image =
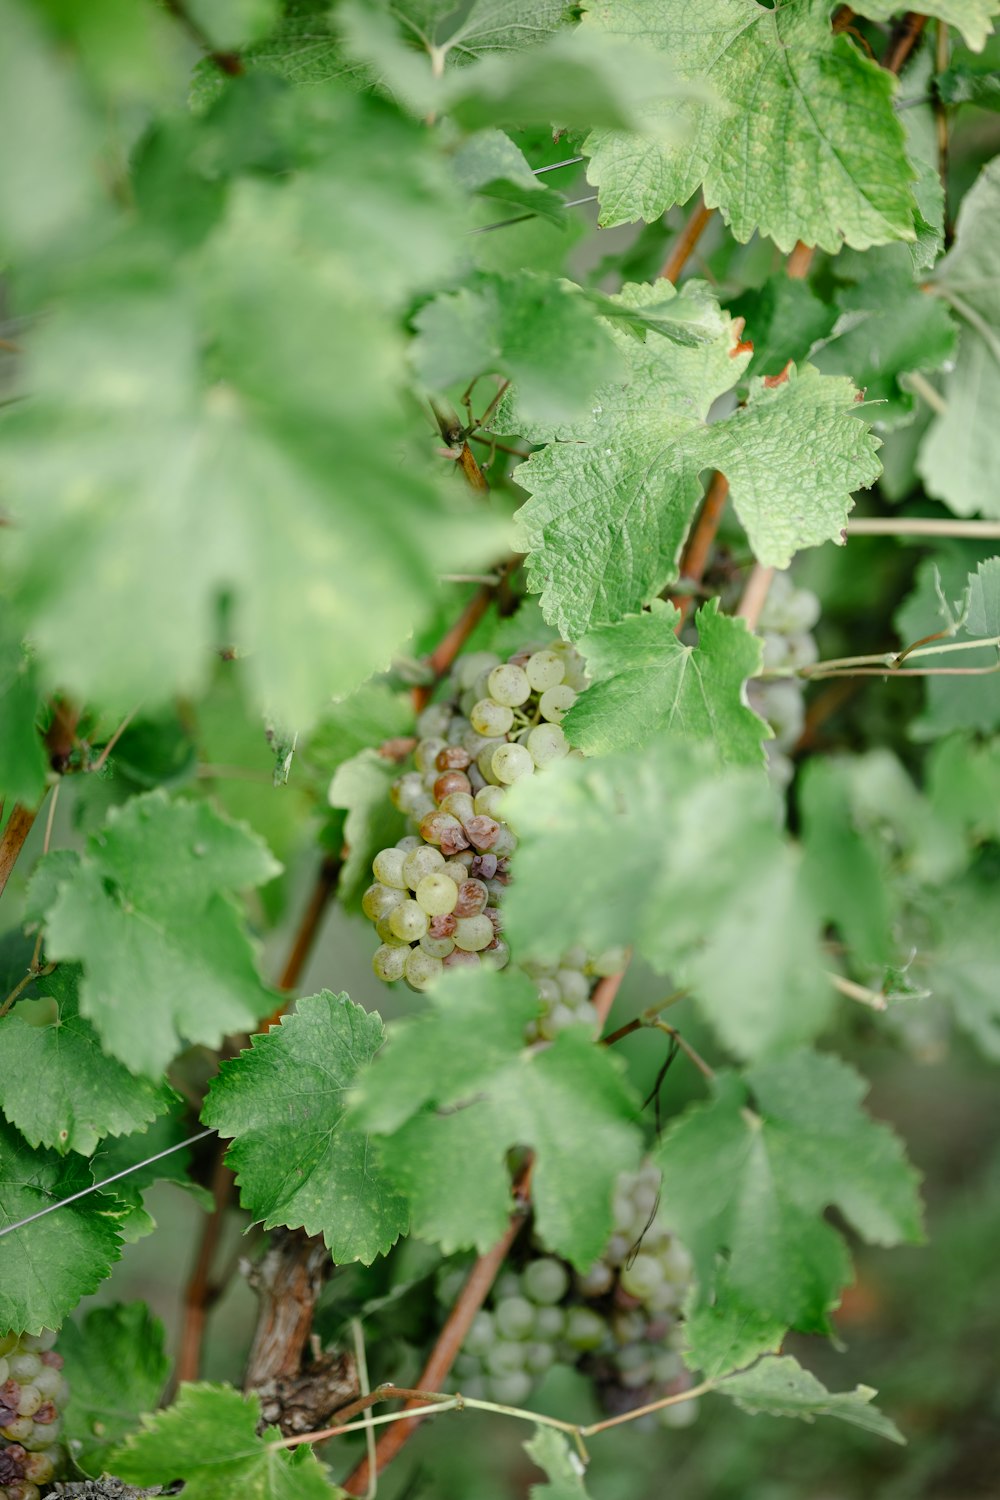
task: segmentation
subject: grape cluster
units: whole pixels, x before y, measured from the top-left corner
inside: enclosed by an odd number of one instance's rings
[[[576,1364],[593,1378],[605,1407],[617,1414],[684,1390],[691,1383],[679,1352],[684,1344],[680,1310],[692,1279],[691,1258],[662,1219],[659,1206],[660,1172],[648,1162],[637,1172],[620,1176],[614,1194],[614,1232],[600,1259],[581,1276],[550,1255],[533,1257],[518,1271],[505,1271],[495,1285],[491,1307],[478,1313],[455,1364],[453,1384],[464,1394],[508,1405],[522,1405],[541,1376],[556,1362]],[[696,1416],[694,1401],[663,1408],[658,1417],[668,1426],[686,1425]]]
[[[759,623],[763,644],[764,669],[809,666],[818,659],[818,649],[812,631],[820,616],[820,602],[812,591],[796,587],[787,571],[774,576]],[[779,678],[765,681],[753,681],[747,686],[751,705],[771,726],[776,737],[766,744],[769,772],[775,785],[782,791],[790,782],[795,769],[789,753],[801,735],[805,720],[803,679]]]
[[[404,980],[413,990],[426,990],[447,968],[505,967],[510,960],[500,907],[518,840],[502,814],[507,787],[579,751],[572,750],[560,723],[586,682],[582,659],[572,647],[559,640],[545,647],[527,647],[504,661],[493,653],[475,652],[460,658],[442,697],[419,715],[413,765],[394,782],[391,801],[409,819],[412,830],[393,847],[379,851],[372,864],[375,881],[362,898],[362,908],[382,941],[373,958],[374,973],[385,982]],[[622,967],[621,949],[591,958],[583,948],[572,948],[556,964],[532,966],[542,1000],[537,1035],[548,1037],[571,1022],[596,1020],[589,1002],[594,978]]]
[[[49,1485],[62,1465],[64,1454],[59,1442],[61,1431],[61,1411],[65,1406],[70,1392],[62,1373],[63,1358],[53,1350],[56,1335],[48,1333],[38,1336],[10,1334],[0,1336],[0,1500],[39,1500],[42,1486]]]

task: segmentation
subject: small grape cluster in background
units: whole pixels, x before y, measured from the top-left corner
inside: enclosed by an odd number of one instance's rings
[[[0,1336],[0,1500],[39,1500],[41,1489],[55,1478],[65,1460],[60,1441],[62,1412],[69,1398],[69,1388],[62,1374],[63,1358],[54,1351],[55,1334],[46,1333],[36,1336],[9,1334]]]
[[[513,1406],[521,1406],[553,1364],[575,1364],[593,1379],[604,1408],[616,1415],[687,1389],[691,1382],[680,1355],[684,1340],[680,1311],[692,1281],[691,1256],[670,1232],[659,1207],[660,1172],[648,1162],[635,1173],[621,1174],[614,1193],[614,1232],[601,1257],[581,1276],[550,1255],[533,1255],[519,1271],[505,1270],[495,1284],[491,1307],[478,1313],[454,1366],[452,1385],[465,1395]],[[685,1425],[695,1418],[695,1401],[664,1408],[658,1414],[665,1426]]]
[[[511,959],[500,910],[518,840],[502,814],[506,790],[510,785],[580,752],[572,749],[560,724],[586,683],[583,660],[574,648],[559,640],[542,647],[524,647],[505,662],[493,653],[473,652],[459,659],[442,697],[419,715],[412,769],[403,772],[392,788],[392,803],[409,818],[413,829],[392,848],[381,850],[373,862],[374,882],[361,902],[382,943],[373,958],[374,973],[386,983],[402,979],[414,990],[424,990],[449,968],[505,967]],[[596,978],[619,971],[625,956],[620,948],[594,957],[575,946],[553,964],[524,965],[538,983],[541,1005],[536,1035],[548,1039],[566,1025],[597,1020],[589,999]]]
[[[818,648],[812,632],[820,617],[821,607],[817,596],[811,590],[796,587],[787,571],[775,574],[758,624],[763,643],[763,667],[768,670],[786,667],[798,668],[811,665],[818,659]],[[799,678],[780,678],[761,681],[755,679],[748,684],[748,698],[753,709],[771,725],[775,738],[765,745],[770,776],[780,791],[788,786],[794,773],[794,766],[789,754],[799,739],[805,724],[804,681]]]

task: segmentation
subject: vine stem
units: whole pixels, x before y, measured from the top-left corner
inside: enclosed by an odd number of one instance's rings
[[[736,611],[736,616],[745,620],[750,631],[755,630],[767,599],[776,569],[764,567],[759,563],[755,563],[752,569]]]
[[[696,247],[706,227],[714,215],[714,210],[707,207],[701,198],[674,240],[667,258],[659,273],[660,278],[666,279],[675,284],[688,260]]]
[[[892,517],[867,517],[849,521],[846,528],[849,539],[855,536],[874,535],[926,536],[934,538],[953,538],[989,541],[1000,539],[1000,522],[918,517]]]
[[[234,1181],[233,1173],[224,1161],[228,1143],[219,1140],[217,1147],[211,1182],[213,1207],[203,1221],[198,1246],[186,1287],[175,1379],[177,1383],[196,1380],[200,1371],[201,1353],[208,1313],[224,1289],[225,1281],[213,1281],[211,1274]],[[278,987],[288,995],[297,985],[313,947],[329,902],[336,890],[342,867],[340,859],[328,858],[322,862],[278,981]],[[278,1023],[288,1003],[287,998],[264,1023],[264,1031]]]
[[[32,810],[20,803],[15,802],[0,839],[0,894],[2,894],[37,815],[39,808]]]
[[[469,600],[458,619],[442,639],[428,659],[428,665],[433,673],[435,682],[445,675],[491,603],[497,586],[491,584],[482,586]],[[421,684],[412,689],[412,697],[415,710],[419,713],[429,701],[433,685]]]
[[[237,53],[224,51],[217,49],[200,23],[190,13],[182,0],[164,0],[164,7],[181,25],[188,34],[205,52],[210,60],[227,76],[234,77],[242,75],[245,70],[242,61]]]
[[[696,585],[701,582],[708,564],[729,493],[729,483],[725,476],[716,470],[707,488],[698,518],[686,545],[679,572],[680,579]],[[671,595],[671,602],[680,612],[676,633],[681,631],[694,601],[693,593]]]

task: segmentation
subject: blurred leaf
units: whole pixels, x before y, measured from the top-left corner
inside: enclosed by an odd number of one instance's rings
[[[530,1500],[587,1500],[587,1491],[584,1485],[582,1463],[575,1451],[571,1449],[566,1437],[549,1427],[537,1426],[535,1437],[522,1445],[534,1463],[546,1473],[549,1483],[531,1486]]]
[[[395,844],[406,833],[407,819],[390,803],[389,792],[400,771],[398,764],[384,758],[374,749],[366,749],[338,766],[329,787],[328,800],[332,807],[346,809],[348,814],[343,828],[347,851],[338,885],[338,895],[348,910],[360,910],[360,899],[372,881],[372,861],[378,852]]]
[[[803,1369],[793,1357],[783,1356],[762,1359],[753,1369],[730,1375],[715,1388],[721,1393],[730,1396],[744,1410],[751,1413],[797,1418],[811,1423],[819,1416],[834,1417],[902,1445],[906,1442],[893,1422],[870,1404],[877,1392],[866,1386],[857,1386],[853,1392],[832,1394],[809,1372]]]
[[[65,1435],[72,1447],[74,1461],[84,1473],[96,1477],[108,1471],[108,1454],[138,1426],[141,1413],[156,1408],[172,1366],[164,1351],[164,1327],[141,1301],[91,1309],[80,1323],[68,1321],[60,1332],[59,1351],[65,1361],[65,1373],[71,1393],[65,1416]]]

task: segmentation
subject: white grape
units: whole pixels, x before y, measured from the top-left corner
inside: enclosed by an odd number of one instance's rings
[[[427,933],[420,940],[420,947],[431,956],[440,959],[446,958],[456,947],[452,937],[434,937]]]
[[[415,890],[416,902],[427,916],[446,915],[454,910],[459,894],[459,888],[451,878],[441,870],[422,877]]]
[[[483,815],[495,820],[499,818],[502,804],[505,797],[505,788],[498,785],[487,785],[475,794],[474,807],[476,815]]]
[[[420,946],[409,950],[405,963],[404,971],[407,982],[419,991],[425,989],[439,978],[443,972],[443,962],[441,958],[435,957],[425,951]]]
[[[470,917],[462,918],[457,921],[454,936],[456,947],[468,953],[477,953],[488,946],[494,939],[493,925],[485,915],[475,915]]]
[[[500,1300],[495,1309],[495,1319],[497,1328],[502,1337],[515,1340],[526,1339],[535,1329],[535,1308],[524,1296],[514,1296]]]
[[[522,1273],[521,1282],[525,1296],[539,1304],[554,1304],[559,1302],[568,1291],[570,1282],[569,1274],[560,1262],[547,1256],[529,1262]]]
[[[373,872],[378,883],[393,888],[406,889],[406,881],[403,872],[403,866],[406,856],[404,851],[395,848],[379,851],[373,862]]]
[[[559,724],[565,715],[575,703],[578,695],[568,684],[561,684],[545,690],[539,701],[539,710],[543,719]]]
[[[488,690],[491,697],[499,704],[513,708],[525,703],[532,693],[531,684],[523,668],[510,664],[503,664],[490,671],[488,678]]]
[[[563,758],[568,754],[570,746],[560,725],[555,723],[539,724],[528,733],[525,745],[536,767],[541,769]]]
[[[409,889],[415,890],[420,881],[428,875],[441,870],[446,861],[439,849],[421,843],[407,854],[404,864],[404,875]]]
[[[474,730],[484,737],[506,735],[513,725],[514,715],[511,707],[496,702],[491,698],[485,698],[476,703],[470,714],[470,721]]]
[[[403,978],[406,959],[410,951],[409,944],[400,943],[395,946],[384,944],[377,949],[372,960],[372,967],[377,977],[385,982],[390,983]]]
[[[533,654],[526,663],[524,670],[533,691],[541,692],[558,685],[564,680],[566,669],[565,664],[558,654],[550,650],[542,650]]]
[[[439,805],[439,810],[457,819],[459,823],[463,823],[475,815],[476,810],[473,797],[469,793],[459,792],[453,792],[444,797]]]
[[[392,911],[389,920],[390,927],[396,936],[409,942],[417,941],[427,932],[429,923],[427,914],[415,900],[405,900]]]
[[[375,882],[363,895],[361,904],[363,913],[373,922],[390,915],[394,909],[406,899],[405,892],[399,889],[387,887]]]
[[[524,777],[533,774],[535,770],[535,764],[527,748],[516,743],[508,742],[498,747],[492,754],[490,766],[496,780],[504,784],[511,784]]]

